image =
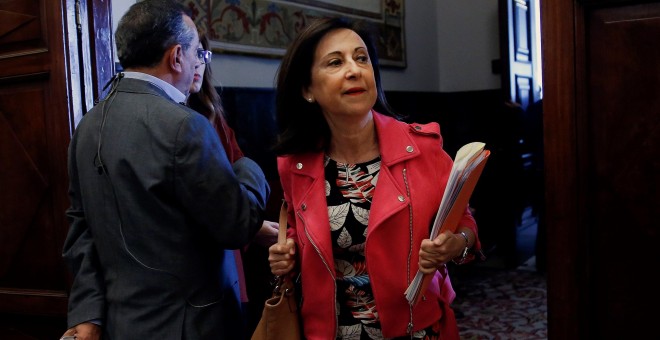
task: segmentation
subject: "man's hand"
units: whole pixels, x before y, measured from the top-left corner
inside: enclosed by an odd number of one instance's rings
[[[265,220],[253,240],[256,243],[267,248],[276,243],[278,239],[279,223]]]
[[[74,327],[69,329],[63,334],[62,339],[66,336],[73,336],[77,340],[99,340],[101,337],[101,327],[93,323],[89,322],[85,322],[79,324]]]

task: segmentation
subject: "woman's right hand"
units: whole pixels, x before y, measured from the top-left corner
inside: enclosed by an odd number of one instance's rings
[[[288,237],[285,244],[273,244],[269,249],[269,255],[268,259],[270,264],[271,270],[272,273],[277,276],[281,276],[286,274],[290,272],[293,268],[295,264],[295,255],[296,249],[294,240]]]

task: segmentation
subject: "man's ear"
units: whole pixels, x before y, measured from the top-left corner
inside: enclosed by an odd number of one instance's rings
[[[183,50],[181,45],[177,44],[169,49],[169,51],[167,54],[169,67],[178,72],[181,72],[183,68],[182,64],[183,54]]]

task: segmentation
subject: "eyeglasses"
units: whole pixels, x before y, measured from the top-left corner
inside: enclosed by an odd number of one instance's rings
[[[202,62],[203,64],[207,64],[211,62],[212,58],[212,51],[203,49],[199,48],[201,49],[197,49],[197,56],[201,63]]]

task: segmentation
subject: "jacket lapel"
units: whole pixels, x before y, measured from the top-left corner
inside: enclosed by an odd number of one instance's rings
[[[386,219],[407,207],[410,199],[405,186],[404,175],[407,160],[417,157],[420,153],[416,144],[408,131],[409,127],[407,124],[402,124],[394,119],[374,112],[374,120],[378,137],[381,157],[381,168],[370,213],[368,234],[379,228]]]
[[[305,226],[305,232],[308,233],[311,240],[319,250],[329,265],[333,267],[332,244],[330,237],[330,228],[325,191],[324,154],[321,152],[313,154],[304,154],[293,156],[291,164],[292,182],[296,185],[292,188],[293,194],[293,200],[297,205],[293,208],[296,214],[302,216]],[[307,239],[308,235],[299,235]]]

